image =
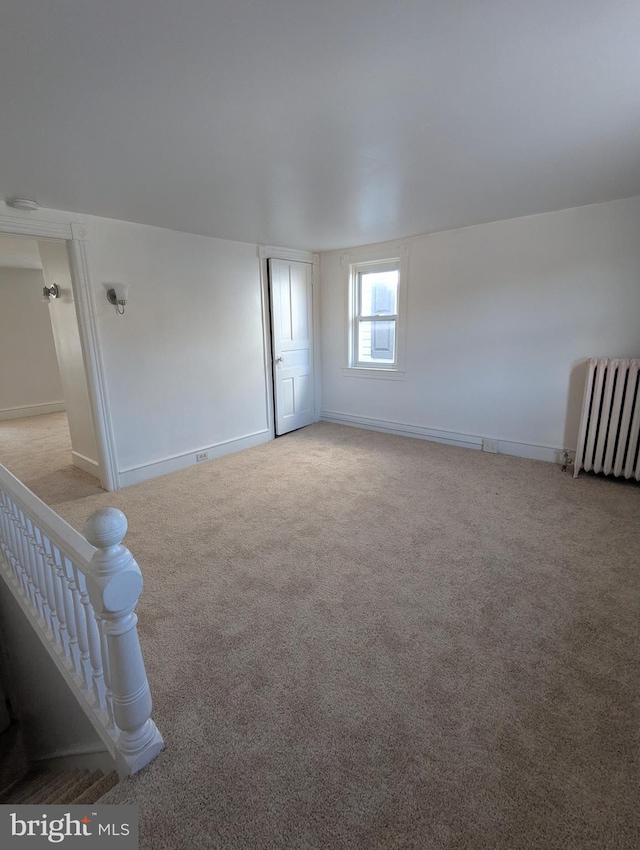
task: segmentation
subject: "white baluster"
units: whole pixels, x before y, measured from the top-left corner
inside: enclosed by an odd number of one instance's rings
[[[51,616],[52,630],[58,643],[62,643],[61,636],[61,629],[58,612],[58,596],[56,593],[57,578],[53,567],[49,560],[47,552],[44,545],[44,536],[39,528],[34,523],[33,528],[36,547],[39,553],[45,575],[45,579],[48,597],[48,604]]]
[[[95,614],[100,617],[102,630],[107,637],[113,707],[116,725],[120,730],[117,747],[128,772],[134,773],[150,761],[163,747],[162,738],[150,717],[152,702],[137,631],[137,616],[133,613],[143,585],[140,569],[127,548],[120,544],[127,531],[127,520],[122,512],[113,508],[105,508],[94,513],[85,523],[84,533],[88,541],[98,549],[91,560],[87,583]]]
[[[5,559],[19,581],[26,588],[22,580],[21,570],[12,550],[10,531],[10,526],[9,513],[6,502],[7,497],[4,491],[0,491],[0,528],[2,533],[0,542]]]
[[[22,565],[27,574],[28,578],[29,595],[31,600],[32,605],[42,616],[42,603],[37,582],[37,577],[26,552],[26,546],[23,535],[23,530],[20,520],[19,510],[16,504],[11,500],[10,504],[15,544],[15,554],[17,559]]]
[[[4,534],[4,551],[17,574],[20,578],[24,589],[27,600],[31,600],[28,578],[27,574],[19,560],[16,543],[14,521],[11,505],[10,497],[6,492],[2,491],[1,500]]]
[[[72,660],[75,671],[82,676],[82,668],[80,658],[80,651],[78,643],[73,600],[66,573],[64,557],[57,546],[51,545],[51,553],[56,565],[56,571],[60,581],[61,591],[62,592],[66,626],[69,640],[69,656]]]
[[[92,689],[92,678],[86,619],[79,590],[76,584],[76,576],[74,566],[67,557],[63,554],[63,568],[73,605],[73,617],[80,657],[80,674],[87,689]]]
[[[57,636],[55,628],[54,619],[51,603],[51,599],[53,596],[53,590],[49,578],[49,571],[43,557],[41,549],[36,538],[35,529],[33,522],[28,515],[22,513],[23,520],[26,531],[26,537],[30,559],[32,564],[38,575],[42,598],[43,606],[43,614],[47,627]]]
[[[37,535],[42,546],[44,554],[51,576],[55,601],[55,607],[58,624],[59,634],[59,640],[64,652],[65,657],[70,658],[71,654],[69,645],[70,641],[66,623],[66,616],[64,596],[64,588],[60,571],[53,554],[52,541],[37,528]]]
[[[98,704],[101,709],[106,709],[105,694],[106,690],[103,675],[102,657],[98,624],[88,595],[85,576],[75,567],[76,584],[80,594],[80,599],[83,606],[85,616],[87,636],[92,673],[93,690]]]

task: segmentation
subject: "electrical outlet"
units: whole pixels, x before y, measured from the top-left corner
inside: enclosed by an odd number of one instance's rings
[[[492,453],[498,453],[498,441],[494,439],[483,438],[482,443],[482,451]]]
[[[196,454],[196,461],[197,463],[205,461],[209,459],[209,455],[207,451],[203,451],[205,452],[200,452]]]

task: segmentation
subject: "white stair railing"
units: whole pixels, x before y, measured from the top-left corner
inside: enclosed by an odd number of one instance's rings
[[[114,508],[104,508],[91,515],[85,524],[83,537],[37,497],[4,467],[0,465],[0,574],[27,616],[115,761],[121,777],[135,773],[155,758],[165,744],[151,717],[152,702],[137,630],[137,618],[134,612],[143,584],[141,572],[131,553],[122,543],[127,530],[127,520],[122,512]]]

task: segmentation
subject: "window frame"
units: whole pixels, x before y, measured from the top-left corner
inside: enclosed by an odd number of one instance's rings
[[[351,269],[352,283],[351,281],[353,303],[350,365],[357,368],[396,370],[398,354],[398,320],[400,272],[400,258],[396,260],[367,262],[353,264]],[[398,276],[395,300],[396,312],[392,314],[363,314],[362,309],[362,278],[365,274],[386,272],[395,271]],[[393,357],[392,362],[380,362],[360,360],[359,355],[362,323],[368,323],[383,322],[394,322],[394,334]]]
[[[406,317],[408,245],[399,245],[390,250],[374,252],[355,251],[341,256],[341,263],[344,269],[347,297],[346,302],[346,328],[343,373],[344,377],[358,377],[380,379],[403,380],[404,374],[406,331]],[[364,316],[360,312],[360,285],[362,272],[383,270],[398,269],[398,285],[395,315]],[[393,363],[378,363],[358,360],[358,327],[362,321],[395,321],[395,357]]]

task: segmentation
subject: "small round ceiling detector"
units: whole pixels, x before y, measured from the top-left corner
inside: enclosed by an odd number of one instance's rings
[[[39,209],[39,207],[36,201],[32,199],[13,197],[7,201],[8,205],[18,210],[35,211]]]

